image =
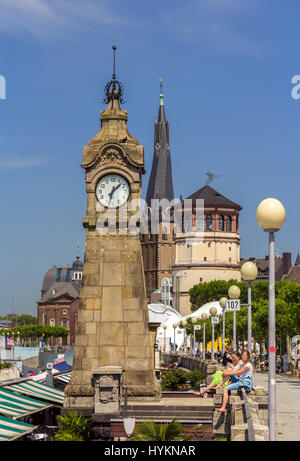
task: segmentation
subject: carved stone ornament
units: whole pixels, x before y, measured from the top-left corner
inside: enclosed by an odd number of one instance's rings
[[[117,165],[123,165],[124,163],[123,155],[118,151],[116,150],[106,150],[101,156],[101,162],[102,164]]]

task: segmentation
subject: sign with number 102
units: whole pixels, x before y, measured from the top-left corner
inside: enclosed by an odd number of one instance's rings
[[[227,299],[226,304],[226,311],[240,311],[240,299]]]

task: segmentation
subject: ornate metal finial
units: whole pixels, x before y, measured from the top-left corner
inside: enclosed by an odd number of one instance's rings
[[[163,85],[162,83],[163,79],[161,78],[159,78],[160,84],[160,105],[164,105],[164,101],[163,100],[164,96],[163,91]]]
[[[124,88],[123,90],[123,85],[116,79],[115,60],[116,50],[117,48],[114,44],[112,48],[113,50],[113,70],[112,79],[106,84],[105,89],[105,97],[103,101],[103,102],[107,104],[111,101],[113,106],[113,100],[118,99],[121,104],[125,103],[124,102],[123,97]]]

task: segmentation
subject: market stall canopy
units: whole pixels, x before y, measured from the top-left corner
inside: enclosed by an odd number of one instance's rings
[[[71,373],[66,374],[60,375],[55,377],[55,379],[68,384],[71,378]]]
[[[36,397],[40,399],[45,400],[52,403],[63,404],[64,396],[64,391],[54,388],[45,384],[40,383],[30,380],[17,384],[13,384],[4,387],[7,389],[25,395]]]
[[[15,419],[24,416],[41,411],[51,406],[45,402],[40,401],[29,398],[15,393],[7,390],[3,388],[0,388],[0,414],[11,417]]]
[[[1,416],[0,417],[0,441],[10,441],[15,440],[27,434],[31,434],[37,427],[32,425]]]

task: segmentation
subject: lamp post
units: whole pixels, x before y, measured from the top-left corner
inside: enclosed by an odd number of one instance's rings
[[[166,348],[166,333],[167,325],[163,325],[164,333],[164,352],[167,353]]]
[[[195,317],[192,318],[193,328],[193,357],[195,357],[195,324],[197,323],[198,319]]]
[[[201,316],[202,321],[203,319],[203,359],[205,359],[206,344],[205,331],[205,321],[206,321],[208,316],[206,315],[208,314],[204,313]]]
[[[241,268],[241,276],[243,280],[247,281],[248,285],[248,315],[247,330],[247,334],[248,350],[251,355],[252,352],[252,306],[251,285],[251,281],[255,280],[257,277],[258,271],[257,267],[253,262],[249,261],[243,264]]]
[[[212,339],[211,356],[211,360],[214,360],[214,324],[212,320]],[[211,317],[215,317],[217,314],[217,309],[215,307],[211,307],[209,311]]]
[[[226,303],[227,299],[226,297],[222,297],[219,301],[220,306],[222,309],[223,318],[222,319],[222,356],[224,355],[225,349],[225,321]]]
[[[185,320],[184,319],[181,323],[184,329],[184,353],[186,353],[186,331],[187,321]]]
[[[258,205],[256,212],[256,218],[259,225],[264,231],[269,233],[269,302],[268,325],[268,402],[269,438],[270,441],[276,441],[276,348],[275,325],[275,258],[274,235],[283,225],[286,217],[286,212],[281,202],[273,198],[267,198]]]
[[[230,299],[238,299],[240,296],[240,290],[238,286],[234,285],[233,285],[229,288],[228,293],[228,295]],[[236,343],[236,311],[234,311],[233,314],[233,350],[235,351],[237,346]]]
[[[176,332],[177,324],[175,323],[173,324],[174,332],[174,344],[173,351],[175,355],[176,352],[176,346],[175,348],[176,344]]]

